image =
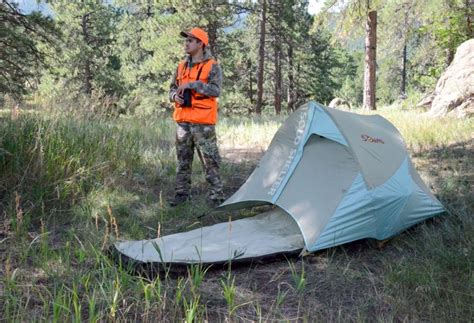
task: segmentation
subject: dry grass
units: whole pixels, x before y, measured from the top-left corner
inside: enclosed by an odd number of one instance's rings
[[[104,321],[175,321],[179,320],[248,321],[471,321],[473,317],[473,246],[474,172],[473,121],[425,119],[420,113],[382,108],[381,113],[395,124],[404,135],[420,173],[451,213],[415,227],[397,236],[379,249],[369,241],[361,241],[322,251],[304,258],[282,259],[233,268],[230,272],[221,268],[199,268],[180,277],[146,278],[131,274],[127,269],[113,262],[103,251],[117,236],[128,238],[148,238],[189,229],[196,221],[196,216],[209,211],[205,203],[206,185],[197,162],[193,179],[195,202],[192,207],[176,210],[167,207],[166,198],[172,194],[174,170],[173,124],[167,119],[90,119],[18,114],[13,121],[9,113],[0,118],[0,295],[0,310],[5,321]],[[222,169],[228,195],[236,190],[252,171],[283,118],[263,118],[255,120],[223,119],[218,130],[224,161]],[[227,220],[218,215],[201,218],[204,225]]]

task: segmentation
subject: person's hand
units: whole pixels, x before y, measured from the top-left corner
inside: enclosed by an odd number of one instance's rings
[[[177,90],[177,96],[183,97],[184,91],[186,88],[187,90],[188,83],[186,83],[181,85],[180,85]]]
[[[180,105],[184,104],[184,99],[176,93],[174,96],[174,101]]]

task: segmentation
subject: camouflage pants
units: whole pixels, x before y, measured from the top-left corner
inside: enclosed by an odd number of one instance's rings
[[[207,125],[187,123],[177,123],[176,144],[177,158],[178,162],[177,167],[175,194],[180,195],[190,195],[192,166],[195,147],[205,170],[205,177],[209,185],[210,189],[208,197],[211,199],[218,199],[222,198],[223,185],[219,175],[219,169],[220,157],[217,145],[216,134],[214,125]]]

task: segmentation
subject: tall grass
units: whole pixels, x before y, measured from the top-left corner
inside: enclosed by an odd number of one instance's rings
[[[382,107],[378,110],[373,112],[361,110],[355,111],[361,113],[380,114],[394,124],[394,125],[401,133],[410,150],[414,151],[418,151],[426,149],[431,149],[435,147],[443,147],[458,142],[466,142],[474,139],[474,119],[460,119],[452,117],[440,118],[433,118],[420,111],[412,110],[400,110],[395,107]]]
[[[203,321],[247,320],[326,321],[390,320],[395,321],[467,321],[473,317],[472,240],[474,236],[472,178],[473,120],[429,119],[419,113],[386,108],[379,111],[400,130],[415,158],[415,164],[423,166],[425,180],[429,180],[435,192],[451,211],[450,215],[428,222],[396,237],[381,251],[373,249],[367,244],[357,243],[324,251],[301,260],[301,270],[285,260],[226,272],[195,265],[179,278],[169,276],[153,277],[134,275],[130,269],[108,257],[105,251],[116,238],[150,238],[187,229],[196,223],[196,216],[209,211],[204,202],[206,185],[197,159],[193,179],[196,203],[186,208],[172,209],[167,207],[166,198],[173,193],[175,165],[174,126],[168,115],[144,119],[128,116],[116,118],[95,117],[74,113],[68,114],[20,113],[13,118],[9,111],[0,114],[0,309],[5,321]],[[238,153],[265,151],[284,116],[247,119],[222,119],[217,130],[222,154],[238,148]],[[222,175],[227,184],[244,180],[258,160],[247,164],[224,158]],[[212,222],[211,216],[202,220]]]

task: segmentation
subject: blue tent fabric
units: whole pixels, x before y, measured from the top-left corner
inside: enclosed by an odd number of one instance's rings
[[[357,161],[349,148],[339,143],[317,135],[312,135],[306,143],[303,155],[279,198],[274,204],[288,212],[299,224],[307,245],[313,244],[328,222],[344,196],[344,191],[348,189],[359,172]],[[301,183],[307,183],[304,187]],[[334,185],[329,182],[338,183]]]
[[[348,144],[345,139],[341,133],[338,129],[334,122],[328,114],[323,108],[318,105],[314,103],[310,103],[310,105],[314,111],[313,118],[317,122],[310,122],[311,125],[310,130],[310,134],[316,134],[327,138],[337,142],[343,145],[348,146]]]
[[[314,251],[365,238],[372,238],[383,240],[393,236],[406,229],[437,214],[444,212],[444,208],[440,202],[434,200],[421,189],[413,180],[410,175],[408,157],[399,169],[387,183],[373,190],[368,190],[361,175],[357,176],[352,186],[340,204],[334,215],[315,244],[307,247],[308,251]]]
[[[249,179],[236,194],[237,198],[231,197],[222,205],[220,209],[233,209],[243,206],[252,206],[254,202],[266,201],[277,206],[294,218],[302,233],[307,251],[314,251],[364,238],[386,239],[411,226],[428,218],[444,212],[443,206],[429,191],[410,162],[406,147],[399,132],[389,121],[378,115],[362,115],[331,109],[314,102],[308,102],[298,113],[299,123],[295,118],[282,126],[288,129],[301,127],[302,123],[301,118],[306,118],[304,125],[305,133],[302,135],[304,142],[299,139],[291,160],[283,170],[285,176],[277,182],[279,188],[269,197],[255,200],[245,192],[254,185],[253,173]],[[316,135],[348,148],[351,155],[334,155],[338,149],[334,147],[316,154],[309,154],[307,150],[311,138]],[[355,159],[359,169],[358,174],[348,188],[341,178],[324,179],[323,173],[346,172],[349,164],[337,164],[343,159]],[[300,167],[313,162],[315,167],[322,167],[319,171],[306,168],[306,177],[301,175]],[[328,197],[320,198],[330,184],[333,190],[334,202]],[[333,164],[326,162],[322,164],[318,160],[324,158],[326,154],[334,157]],[[327,203],[336,203],[335,211],[328,211]],[[271,162],[259,167],[271,167]],[[301,202],[301,195],[305,198],[308,203]],[[351,173],[347,173],[346,178],[351,178]],[[293,144],[295,136],[289,141]],[[332,179],[337,183],[328,183]],[[340,196],[336,192],[344,192]],[[287,130],[291,134],[295,131]],[[298,181],[293,180],[298,176]]]
[[[250,218],[167,236],[158,239],[120,242],[115,244],[116,249],[123,254],[138,261],[155,262],[211,263],[224,262],[230,259],[247,259],[278,253],[294,252],[304,248],[311,252],[366,238],[387,239],[420,222],[444,212],[444,208],[425,184],[412,164],[405,144],[400,133],[389,121],[378,115],[363,115],[327,108],[315,102],[309,102],[290,115],[278,130],[259,164],[243,185],[217,209],[232,210],[267,204],[276,206],[268,213]],[[164,260],[158,257],[154,246],[161,246],[167,255]],[[222,231],[225,226],[229,228],[226,235]]]
[[[325,228],[323,232],[315,243],[306,247],[308,251],[314,251],[327,248],[366,237],[373,237],[376,231],[375,220],[370,209],[372,199],[361,174],[359,174],[341,202],[335,212],[330,223]],[[346,218],[350,214],[350,219]]]

